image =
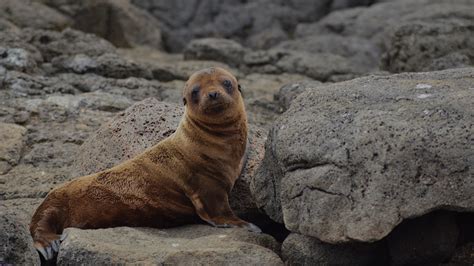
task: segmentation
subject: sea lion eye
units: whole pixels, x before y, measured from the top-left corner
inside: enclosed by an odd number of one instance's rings
[[[199,101],[198,100],[199,93],[200,87],[198,86],[194,86],[191,92],[191,99],[195,102]]]
[[[233,88],[232,86],[232,82],[229,80],[224,80],[222,83],[223,87],[225,88],[228,93],[231,93]]]

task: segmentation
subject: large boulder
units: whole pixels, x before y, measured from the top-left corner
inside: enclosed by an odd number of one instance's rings
[[[240,265],[244,264],[257,265],[284,265],[277,254],[279,250],[279,245],[270,235],[250,233],[243,229],[218,229],[205,225],[192,225],[162,230],[146,228],[134,228],[122,227],[109,229],[85,230],[70,228],[66,230],[67,237],[62,243],[59,251],[58,264],[94,264],[98,265],[109,264],[137,263],[144,264],[179,264],[202,265]]]
[[[73,23],[70,19],[59,12],[51,8],[36,1],[30,0],[2,0],[0,3],[0,18],[3,18],[21,28],[32,28],[54,30],[61,30],[71,25]]]
[[[313,88],[322,84],[321,82],[315,81],[301,81],[299,82],[286,84],[279,89],[278,93],[275,93],[274,96],[275,100],[277,100],[281,108],[282,112],[287,110],[291,104],[292,101],[299,95],[304,92],[309,88]]]
[[[222,62],[232,66],[237,66],[241,64],[243,60],[243,57],[246,51],[240,44],[234,41],[225,39],[211,38],[195,39],[189,43],[184,51],[184,59],[189,60],[195,59],[202,60],[212,60]]]
[[[176,104],[160,102],[153,98],[149,98],[135,104],[123,112],[119,114],[108,123],[104,125],[80,147],[80,151],[76,158],[74,174],[78,176],[86,175],[106,169],[133,157],[172,134],[176,129],[183,113],[184,109]],[[230,196],[231,207],[240,215],[252,215],[257,209],[249,189],[249,183],[262,159],[265,135],[261,130],[255,127],[250,127],[249,146],[246,165]]]
[[[323,81],[337,81],[343,79],[349,79],[361,73],[348,59],[338,55],[330,53],[312,53],[301,51],[297,51],[282,49],[271,49],[267,50],[252,51],[245,54],[244,59],[245,66],[247,71],[272,74],[287,73],[299,74],[304,75],[312,79]]]
[[[276,221],[283,222],[291,231],[315,237],[325,242],[340,243],[356,241],[371,242],[384,238],[397,225],[405,219],[416,217],[437,209],[474,212],[474,176],[473,172],[474,156],[472,150],[474,87],[474,68],[467,68],[427,73],[411,73],[388,76],[371,76],[314,88],[303,93],[295,99],[289,109],[275,123],[267,140],[265,158],[252,183],[252,190],[259,206]]]
[[[131,77],[151,78],[152,76],[151,71],[134,62],[127,60],[116,54],[112,53],[107,53],[96,58],[92,58],[83,54],[77,54],[73,56],[66,56],[56,57],[52,62],[53,66],[56,67],[58,72],[69,72],[81,74],[88,73],[93,73],[101,76],[120,79]]]
[[[380,48],[371,41],[367,39],[355,36],[344,36],[336,34],[317,34],[319,35],[310,34],[310,35],[282,42],[275,47],[277,48],[304,51],[311,53],[328,53],[348,58],[352,64],[356,66],[365,72],[368,72],[377,68],[378,67],[380,52]]]
[[[428,23],[424,22],[418,22],[402,25],[394,29],[394,33],[386,41],[387,50],[383,59],[383,68],[392,72],[412,72],[440,70],[444,69],[474,65],[474,23],[466,24],[457,22],[448,23],[445,21],[441,23],[432,22]]]
[[[316,21],[327,14],[333,9],[337,9],[360,5],[367,5],[375,1],[359,0],[350,0],[346,1],[332,0],[313,1],[307,0],[275,1],[266,0],[248,1],[236,0],[214,1],[193,0],[185,1],[143,0],[132,0],[132,3],[148,11],[162,23],[164,41],[168,50],[175,52],[182,51],[192,39],[206,37],[217,37],[232,38],[250,47],[260,49],[272,46],[283,40],[287,40],[298,22],[311,22]]]
[[[72,27],[81,31],[92,33],[105,39],[112,43],[118,47],[132,47],[142,45],[150,46],[158,49],[162,47],[160,25],[158,21],[146,11],[142,10],[131,4],[129,0],[87,0],[83,1],[67,0],[40,0],[40,1],[57,10],[63,14],[71,21]]]
[[[296,49],[341,55],[347,58],[356,65],[359,70],[365,73],[370,72],[377,68],[385,52],[387,53],[383,58],[382,67],[395,72],[407,71],[434,70],[446,69],[455,66],[472,65],[469,55],[472,45],[471,37],[474,6],[470,0],[460,0],[447,2],[443,0],[397,0],[395,1],[380,1],[368,7],[360,7],[335,11],[316,22],[304,22],[297,25],[294,31],[294,39],[280,44],[279,48]],[[460,53],[455,52],[462,49]]]
[[[96,57],[108,53],[115,53],[115,47],[107,41],[92,34],[87,34],[76,30],[66,29],[60,32],[45,30],[24,29],[23,31],[19,33],[19,37],[24,41],[36,47],[41,53],[44,61],[49,62],[54,58],[60,56],[70,56],[78,54],[83,54]]]

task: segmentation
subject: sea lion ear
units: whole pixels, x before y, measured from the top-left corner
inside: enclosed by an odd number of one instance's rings
[[[242,88],[240,84],[238,84],[238,89],[242,94]]]
[[[186,105],[187,103],[186,97],[185,99],[183,96],[182,101],[183,99],[183,104]]]

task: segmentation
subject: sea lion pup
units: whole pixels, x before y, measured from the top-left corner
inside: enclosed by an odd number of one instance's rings
[[[259,227],[238,218],[229,207],[228,196],[242,169],[247,140],[247,119],[240,88],[235,77],[223,68],[209,68],[194,73],[185,84],[183,98],[185,112],[175,133],[134,158],[105,171],[77,178],[51,191],[34,214],[30,226],[30,232],[33,238],[35,247],[46,260],[52,259],[59,249],[60,239],[64,228],[71,227],[90,229],[123,226],[142,226],[163,228],[195,222],[199,218],[216,227],[243,227],[255,232],[260,232]]]

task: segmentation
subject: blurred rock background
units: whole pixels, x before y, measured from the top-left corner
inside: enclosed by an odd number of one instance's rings
[[[248,163],[232,194],[231,204],[239,215],[259,225],[266,234],[256,235],[240,230],[215,229],[201,225],[165,230],[123,228],[100,230],[70,230],[70,237],[61,246],[58,264],[96,263],[164,263],[294,265],[472,265],[474,261],[474,107],[474,2],[470,0],[293,0],[287,1],[247,0],[0,0],[0,263],[40,264],[27,229],[33,211],[52,188],[79,175],[105,168],[131,157],[172,133],[182,112],[180,91],[191,72],[210,66],[230,68],[242,85],[250,123],[250,151]]]

